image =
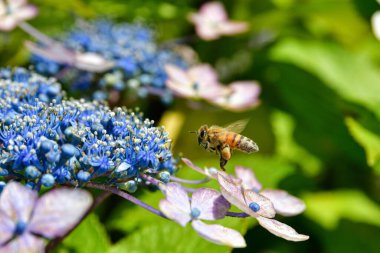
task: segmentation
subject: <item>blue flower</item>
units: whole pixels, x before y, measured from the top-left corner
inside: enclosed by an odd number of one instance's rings
[[[129,188],[133,190],[140,184],[144,184],[140,174],[149,171],[149,175],[161,180],[160,172],[166,171],[172,175],[175,170],[175,162],[169,149],[170,140],[164,130],[153,126],[154,122],[143,118],[141,113],[119,108],[112,110],[99,101],[87,102],[83,100],[70,100],[62,99],[63,93],[59,88],[59,84],[24,69],[0,69],[0,176],[13,176],[21,178],[31,187],[38,187],[42,185],[49,188],[57,184],[75,183],[80,185],[90,181],[105,182],[116,186],[124,182],[135,181],[137,185]],[[46,101],[40,99],[42,93],[46,96]],[[166,181],[165,176],[162,181]]]
[[[162,48],[157,44],[154,33],[150,28],[138,23],[130,23],[115,24],[109,21],[103,20],[88,23],[80,22],[73,28],[61,37],[61,41],[68,49],[83,53],[94,53],[116,64],[107,72],[95,74],[81,70],[75,70],[73,66],[67,66],[67,64],[59,64],[52,59],[45,58],[35,50],[31,58],[31,62],[36,66],[36,69],[39,73],[56,76],[59,72],[59,78],[62,82],[71,84],[71,89],[84,91],[93,92],[94,83],[97,87],[96,91],[103,90],[112,90],[121,91],[127,88],[135,90],[137,95],[144,97],[149,89],[145,89],[151,87],[155,89],[152,93],[162,96],[163,101],[168,101],[168,94],[170,91],[166,89],[165,83],[167,76],[164,66],[170,64],[183,68],[187,68],[188,64],[174,49],[169,47]],[[145,88],[143,92],[138,92],[140,88]],[[97,98],[99,93],[94,94]]]

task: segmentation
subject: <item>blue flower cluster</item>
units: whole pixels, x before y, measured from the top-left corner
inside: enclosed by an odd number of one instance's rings
[[[75,28],[62,37],[61,41],[69,48],[81,52],[86,52],[96,53],[108,60],[115,62],[115,67],[101,75],[72,69],[67,66],[63,66],[37,55],[32,55],[32,61],[39,73],[46,75],[55,75],[59,73],[59,79],[65,82],[68,78],[72,89],[86,91],[95,90],[90,85],[96,85],[95,91],[92,95],[96,98],[104,98],[109,90],[123,91],[127,89],[142,97],[146,96],[153,89],[155,94],[159,94],[164,102],[170,102],[172,97],[170,91],[165,89],[165,83],[167,76],[164,67],[167,64],[171,64],[176,65],[182,68],[187,68],[187,63],[183,58],[171,48],[162,48],[157,45],[153,31],[147,27],[140,24],[114,24],[109,21],[102,20],[90,23],[78,22]]]
[[[83,100],[64,99],[59,84],[52,79],[47,79],[25,69],[1,69],[0,74],[0,177],[24,179],[29,187],[38,188],[42,185],[46,187],[51,187],[55,184],[76,183],[80,185],[90,181],[97,181],[121,187],[131,192],[135,191],[138,185],[147,183],[140,177],[141,173],[146,173],[165,182],[175,170],[175,162],[169,149],[170,140],[163,128],[153,127],[153,122],[147,119],[143,119],[141,113],[121,108],[110,109],[104,104],[100,102],[87,102]]]

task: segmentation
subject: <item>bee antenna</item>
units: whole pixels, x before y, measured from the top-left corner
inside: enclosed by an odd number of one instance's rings
[[[197,131],[189,131],[189,133],[197,133]]]

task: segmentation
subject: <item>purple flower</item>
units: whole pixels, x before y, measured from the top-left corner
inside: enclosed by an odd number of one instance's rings
[[[218,181],[220,185],[222,195],[231,203],[246,213],[256,218],[261,226],[265,228],[272,233],[287,240],[294,241],[304,241],[310,237],[306,235],[298,234],[294,229],[287,225],[271,218],[275,217],[275,210],[271,201],[266,197],[251,190],[244,189],[240,180],[235,178],[234,177],[223,172],[218,172]]]
[[[262,190],[262,186],[255,176],[255,174],[248,168],[240,166],[236,166],[235,171],[237,178],[242,179],[242,187],[248,190],[252,190],[259,193],[269,199],[273,204],[276,213],[280,214],[284,216],[293,216],[297,215],[301,213],[305,210],[305,205],[303,201],[291,195],[287,192],[283,190],[275,189],[268,189]]]
[[[81,219],[92,203],[92,196],[86,191],[79,189],[62,188],[50,191],[38,199],[38,193],[16,182],[10,182],[5,187],[0,196],[0,252],[43,252],[45,245],[45,240],[42,238],[52,239],[63,235],[67,232]]]
[[[230,21],[225,10],[223,5],[219,2],[209,2],[202,5],[198,13],[194,13],[190,15],[189,19],[195,26],[197,35],[201,38],[205,40],[214,40],[218,38],[223,35],[233,35],[238,34],[244,32],[248,29],[248,25],[246,22],[242,22]]]
[[[160,201],[160,209],[166,216],[183,226],[190,222],[195,230],[205,239],[217,244],[227,245],[233,247],[245,247],[246,245],[244,238],[242,237],[240,233],[232,229],[216,224],[211,225],[203,223],[201,220],[215,220],[224,218],[230,206],[220,193],[213,189],[201,188],[195,191],[190,201],[187,193],[180,184],[174,183],[168,183],[165,188],[166,199]]]
[[[21,23],[26,20],[32,19],[36,16],[38,11],[36,7],[32,5],[28,5],[26,0],[8,0],[6,1],[0,1],[0,31],[11,31]]]
[[[218,174],[218,170],[215,168],[208,168],[202,169],[194,164],[188,159],[186,158],[182,158],[182,161],[188,166],[192,169],[202,174],[214,179],[217,179]]]

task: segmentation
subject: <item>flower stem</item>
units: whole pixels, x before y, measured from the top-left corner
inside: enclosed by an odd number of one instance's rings
[[[228,213],[227,211],[226,216],[240,218],[244,218],[249,217],[249,215],[245,213],[229,212]]]
[[[27,22],[23,22],[18,25],[19,29],[20,28],[25,32],[40,42],[46,45],[47,46],[52,44],[56,42],[55,41],[35,28],[28,23]]]
[[[90,182],[86,184],[86,187],[106,191],[117,195],[135,204],[140,206],[145,209],[157,215],[167,219],[167,217],[160,211],[142,201],[127,193],[118,189],[118,188],[113,187],[101,184]]]
[[[98,195],[95,199],[91,206],[78,222],[68,231],[62,236],[56,238],[50,241],[47,245],[45,249],[45,253],[53,252],[51,251],[62,242],[75,228],[77,228],[82,221],[98,206],[108,197],[112,194],[109,192],[104,191]]]
[[[207,177],[201,180],[189,180],[180,178],[173,176],[171,176],[171,181],[180,183],[191,184],[201,184],[206,183],[210,181],[210,179],[211,178]]]

